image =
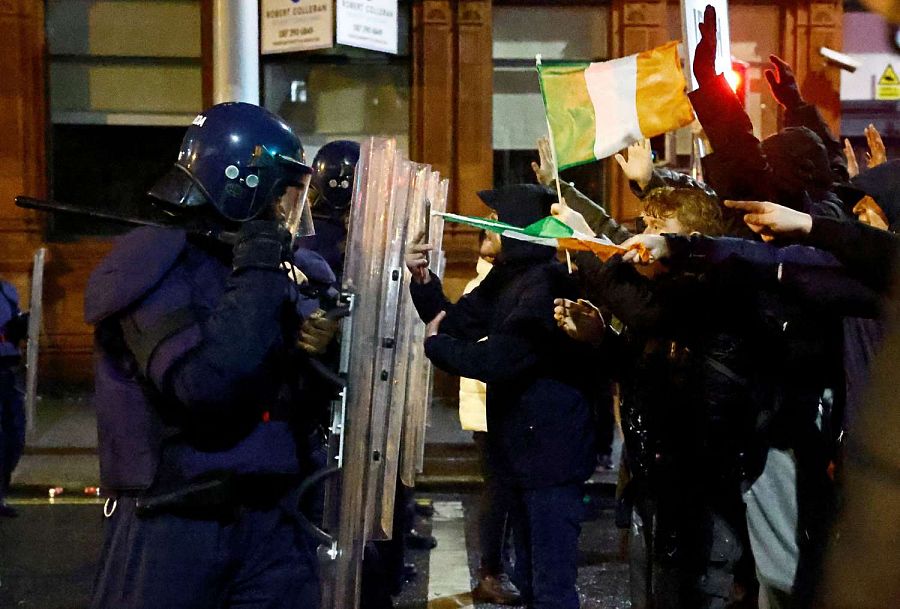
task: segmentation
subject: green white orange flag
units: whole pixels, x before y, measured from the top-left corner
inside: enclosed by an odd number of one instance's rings
[[[686,82],[680,63],[677,40],[635,55],[598,63],[556,63],[537,66],[545,108],[556,152],[558,170],[608,157],[635,142],[662,134],[689,124],[694,120],[694,114],[685,90]]]
[[[524,228],[518,227],[487,218],[465,216],[451,213],[432,212],[442,217],[446,221],[468,225],[479,229],[497,233],[505,237],[566,250],[581,251],[591,251],[603,261],[616,254],[623,254],[626,250],[614,244],[605,237],[598,238],[577,233],[567,225],[551,215]]]

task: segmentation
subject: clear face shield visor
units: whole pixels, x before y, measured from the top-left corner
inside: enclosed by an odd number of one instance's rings
[[[300,238],[314,235],[315,231],[310,206],[307,199],[311,174],[306,174],[299,182],[289,184],[275,207],[276,217],[290,233],[294,242]]]
[[[300,238],[314,235],[315,231],[308,197],[312,176],[312,168],[291,156],[270,152],[260,145],[255,155],[253,165],[259,168],[259,172],[273,171],[279,174],[279,180],[285,185],[284,192],[275,204],[274,213],[277,219],[291,233],[293,243]]]

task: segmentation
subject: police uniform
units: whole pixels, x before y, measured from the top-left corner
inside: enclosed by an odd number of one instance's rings
[[[296,379],[302,354],[295,348],[299,323],[297,285],[283,269],[311,170],[302,163],[302,146],[286,124],[261,108],[246,103],[219,104],[199,115],[187,132],[175,168],[150,193],[179,214],[204,215],[223,229],[201,235],[183,230],[144,227],[123,236],[91,275],[85,295],[85,319],[95,326],[95,389],[102,488],[107,494],[104,545],[92,603],[93,608],[317,607],[318,591],[315,545],[299,525],[297,487],[307,472],[309,426]],[[292,209],[275,210],[274,205],[291,186],[302,192]]]
[[[0,516],[16,516],[15,510],[5,505],[3,501],[13,472],[21,456],[25,443],[25,417],[22,393],[17,383],[16,370],[20,361],[18,342],[24,337],[27,323],[27,315],[20,314],[17,292],[12,284],[0,280]]]

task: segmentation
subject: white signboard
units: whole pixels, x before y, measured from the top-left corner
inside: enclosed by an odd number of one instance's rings
[[[300,51],[333,47],[334,42],[332,0],[261,0],[261,54],[268,54]]]
[[[694,90],[699,86],[693,74],[693,60],[696,47],[700,39],[699,23],[703,21],[704,12],[707,5],[712,5],[716,10],[718,39],[717,43],[716,72],[727,74],[731,69],[730,30],[728,16],[728,5],[727,0],[682,0],[681,4],[686,63],[685,68],[690,90]]]
[[[398,0],[337,0],[337,42],[344,45],[395,54],[398,54]]]

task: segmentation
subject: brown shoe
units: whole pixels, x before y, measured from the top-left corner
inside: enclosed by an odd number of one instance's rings
[[[472,593],[473,601],[478,601],[504,605],[522,605],[521,594],[515,585],[511,582],[506,574],[495,576],[479,573],[479,581]]]

